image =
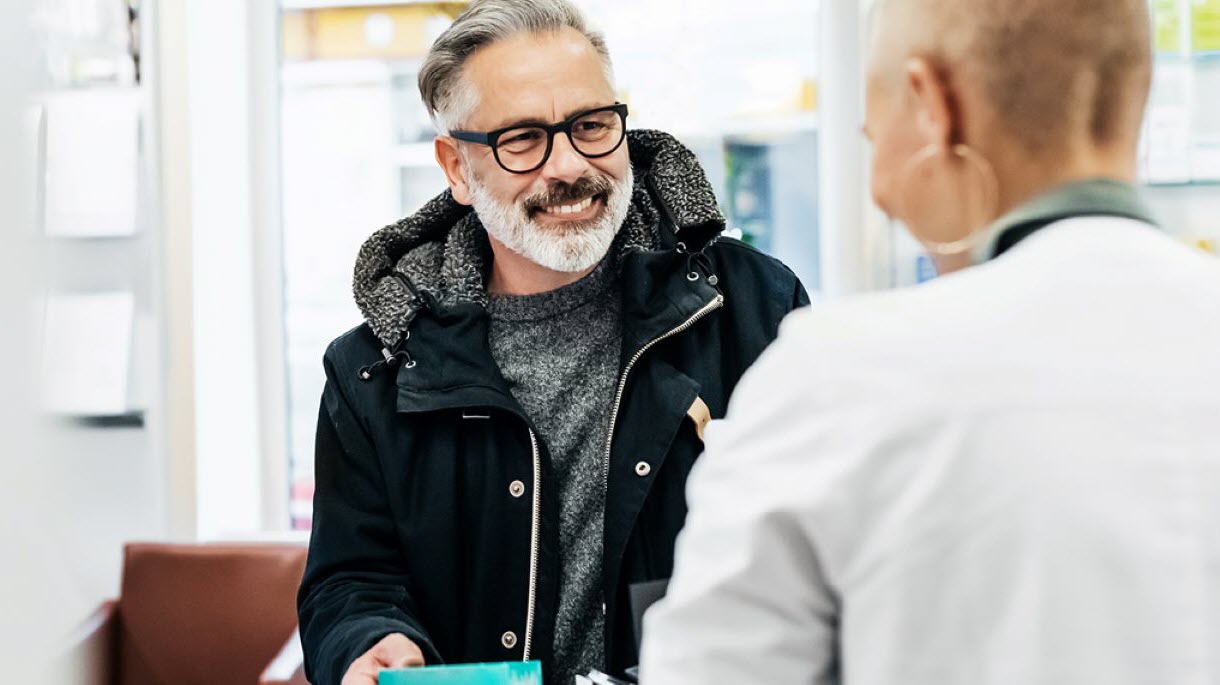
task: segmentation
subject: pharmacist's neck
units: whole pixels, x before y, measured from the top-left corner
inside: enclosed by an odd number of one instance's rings
[[[1052,163],[1023,160],[997,163],[996,168],[999,184],[998,205],[995,218],[1000,217],[1040,195],[1055,188],[1072,183],[1094,179],[1108,179],[1131,183],[1136,182],[1136,164],[1134,151],[1112,146],[1108,148],[1093,148],[1075,155],[1069,159],[1059,160]]]

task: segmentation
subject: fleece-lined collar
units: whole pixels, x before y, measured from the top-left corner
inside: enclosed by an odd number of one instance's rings
[[[418,311],[430,302],[441,306],[462,302],[487,305],[486,278],[491,260],[490,244],[475,212],[456,202],[447,190],[411,216],[375,232],[362,246],[355,267],[353,286],[355,299],[372,331],[387,348],[393,349],[401,340]],[[671,136],[658,131],[630,130],[627,141],[635,178],[632,200],[626,219],[611,249],[615,259],[628,251],[667,249],[675,244],[675,234],[689,231],[705,241],[722,231],[725,223],[711,187],[694,154]]]

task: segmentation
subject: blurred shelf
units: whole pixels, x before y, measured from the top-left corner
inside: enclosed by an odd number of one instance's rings
[[[1220,190],[1220,179],[1216,180],[1171,181],[1154,181],[1140,180],[1139,184],[1144,187],[1153,189],[1188,188],[1203,188]]]
[[[704,139],[717,138],[730,138],[747,141],[754,138],[765,141],[780,137],[817,131],[819,123],[817,112],[801,112],[788,114],[736,117],[726,120],[685,127],[666,131],[680,138]]]
[[[76,415],[52,414],[51,417],[62,423],[87,428],[118,429],[143,429],[146,424],[144,410],[133,410],[122,414],[93,416],[89,415]]]
[[[816,112],[800,112],[800,113],[742,118],[727,122],[723,131],[724,135],[737,137],[764,136],[777,136],[813,132],[818,129],[818,117]]]

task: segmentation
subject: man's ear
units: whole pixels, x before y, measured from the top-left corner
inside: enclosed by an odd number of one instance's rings
[[[448,136],[437,136],[434,141],[435,155],[437,161],[445,175],[453,196],[458,203],[470,206],[472,202],[469,183],[466,176],[468,172],[463,162],[461,153],[458,148],[459,142]]]
[[[912,58],[906,62],[906,77],[909,94],[913,99],[916,113],[916,128],[927,144],[947,147],[956,143],[956,137],[959,129],[958,112],[951,89],[940,71],[929,60],[922,58]]]

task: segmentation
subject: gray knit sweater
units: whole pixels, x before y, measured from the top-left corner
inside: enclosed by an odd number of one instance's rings
[[[602,574],[604,499],[602,460],[622,345],[621,302],[615,271],[607,258],[594,272],[575,283],[551,292],[528,296],[491,296],[488,308],[491,316],[489,340],[493,356],[510,385],[510,390],[537,428],[549,454],[560,504],[560,592],[554,643],[554,683],[571,684],[576,674],[604,666]]]

